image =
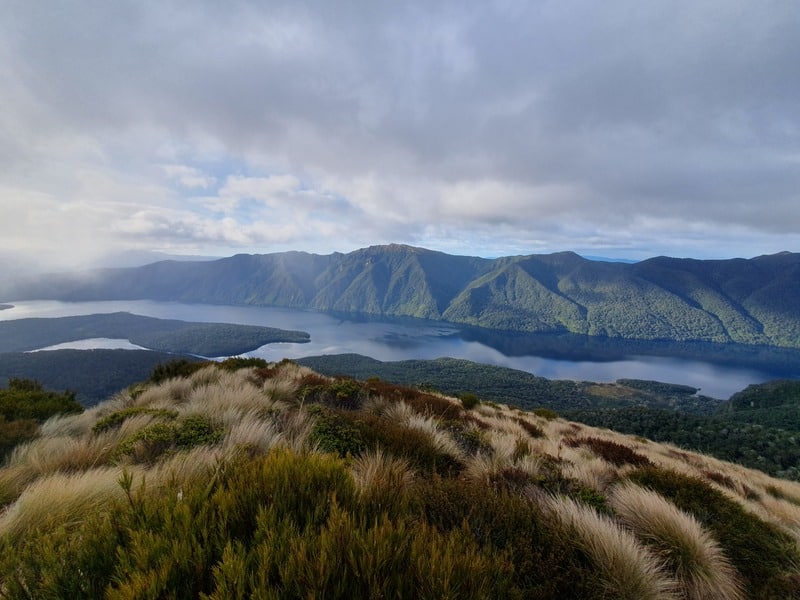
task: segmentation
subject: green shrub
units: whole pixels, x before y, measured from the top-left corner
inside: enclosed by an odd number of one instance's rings
[[[468,392],[466,392],[459,395],[459,399],[462,405],[465,410],[470,410],[474,408],[480,404],[480,400],[476,394]]]
[[[317,405],[309,407],[309,413],[313,415],[315,419],[309,437],[309,442],[324,452],[331,452],[336,453],[343,457],[349,455],[359,455],[367,446],[359,428],[353,425],[352,421],[344,415],[334,409]]]
[[[466,527],[480,547],[506,552],[511,559],[509,576],[515,593],[512,597],[541,599],[564,598],[601,599],[602,592],[595,583],[589,562],[573,545],[567,532],[542,514],[537,505],[517,494],[498,489],[470,480],[431,478],[417,483],[412,501],[412,510],[416,510],[419,517],[443,532],[456,531]]]
[[[20,443],[34,439],[38,434],[39,426],[36,420],[32,419],[18,419],[8,422],[4,416],[0,414],[0,462],[15,447]]]
[[[76,401],[74,393],[67,391],[60,393],[45,390],[40,382],[27,379],[10,378],[7,389],[0,389],[0,415],[10,422],[19,419],[30,419],[40,423],[57,414],[73,414],[83,412],[83,407]]]
[[[93,433],[100,433],[121,425],[127,419],[133,416],[140,415],[149,415],[170,420],[178,417],[178,412],[165,409],[158,409],[143,407],[130,407],[113,412],[98,420],[92,428]]]
[[[267,368],[269,363],[265,359],[254,357],[240,357],[230,357],[218,363],[221,368],[227,371],[236,371],[245,368],[253,368],[262,369]]]
[[[559,417],[558,413],[553,410],[548,408],[540,407],[541,408],[536,408],[531,411],[535,415],[543,418],[549,420],[553,420]]]
[[[127,456],[140,463],[151,463],[166,453],[176,450],[187,450],[200,445],[209,445],[214,444],[221,440],[223,433],[213,427],[205,416],[188,416],[177,423],[154,423],[139,430],[121,442],[114,455],[115,460]]]
[[[211,364],[217,364],[209,361],[181,359],[176,359],[157,365],[154,369],[148,380],[149,383],[158,384],[170,379],[180,377],[187,377],[199,370]]]

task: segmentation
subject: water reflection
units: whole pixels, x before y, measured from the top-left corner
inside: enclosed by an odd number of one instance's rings
[[[800,351],[760,347],[733,347],[716,344],[696,344],[616,340],[568,334],[550,335],[519,334],[458,327],[442,323],[410,319],[377,319],[360,316],[268,307],[224,306],[145,301],[116,301],[69,303],[50,301],[16,302],[14,308],[0,311],[0,320],[34,317],[52,317],[123,311],[154,317],[206,322],[223,322],[269,326],[307,331],[312,340],[305,344],[269,344],[249,354],[272,360],[329,354],[357,353],[383,361],[453,357],[523,370],[548,378],[596,381],[613,381],[620,378],[638,378],[690,385],[713,397],[726,398],[750,384],[783,377],[800,378]]]

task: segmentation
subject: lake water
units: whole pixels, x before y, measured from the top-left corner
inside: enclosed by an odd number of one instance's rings
[[[718,398],[726,398],[750,384],[781,377],[800,378],[800,352],[788,351],[775,360],[770,355],[733,353],[728,357],[724,348],[714,347],[617,341],[566,335],[551,336],[510,334],[462,328],[447,324],[409,319],[385,321],[285,308],[188,304],[142,300],[67,303],[55,301],[28,301],[15,303],[13,308],[0,311],[0,320],[34,317],[55,317],[124,311],[147,316],[202,322],[225,322],[302,330],[311,334],[311,342],[303,344],[270,344],[248,354],[272,361],[325,354],[358,353],[383,361],[453,357],[523,370],[550,379],[565,379],[609,382],[621,378],[645,379],[690,385],[701,389],[703,394]],[[89,340],[58,346],[64,348],[115,347],[128,348],[132,346],[127,340]]]

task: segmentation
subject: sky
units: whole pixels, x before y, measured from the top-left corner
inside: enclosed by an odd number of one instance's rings
[[[659,255],[702,258],[748,257],[800,249],[800,4],[792,0],[755,2],[735,0],[486,1],[321,2],[125,0],[0,0],[0,258],[8,265],[84,266],[111,262],[130,252],[209,256],[301,250],[325,254],[385,243],[403,243],[453,253],[488,257],[572,250],[584,255],[636,260]]]

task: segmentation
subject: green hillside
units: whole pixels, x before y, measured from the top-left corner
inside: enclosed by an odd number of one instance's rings
[[[674,447],[500,405],[467,402],[374,379],[367,381],[326,377],[293,363],[236,359],[217,364],[174,363],[159,370],[158,377],[120,393],[112,399],[82,413],[50,418],[9,454],[0,473],[0,597],[94,599],[413,598],[752,599],[800,599],[800,553],[796,531],[800,508],[800,485]]]
[[[0,288],[0,295],[10,298],[52,298],[66,300],[148,299],[221,304],[271,305],[384,316],[403,316],[442,320],[485,328],[524,332],[564,332],[619,339],[690,341],[800,348],[800,254],[784,253],[745,260],[705,261],[659,257],[633,264],[590,261],[570,252],[489,259],[451,255],[408,246],[394,245],[365,248],[346,254],[316,255],[299,252],[238,256],[207,262],[162,262],[133,269],[109,269],[82,276],[63,275],[22,286]]]

